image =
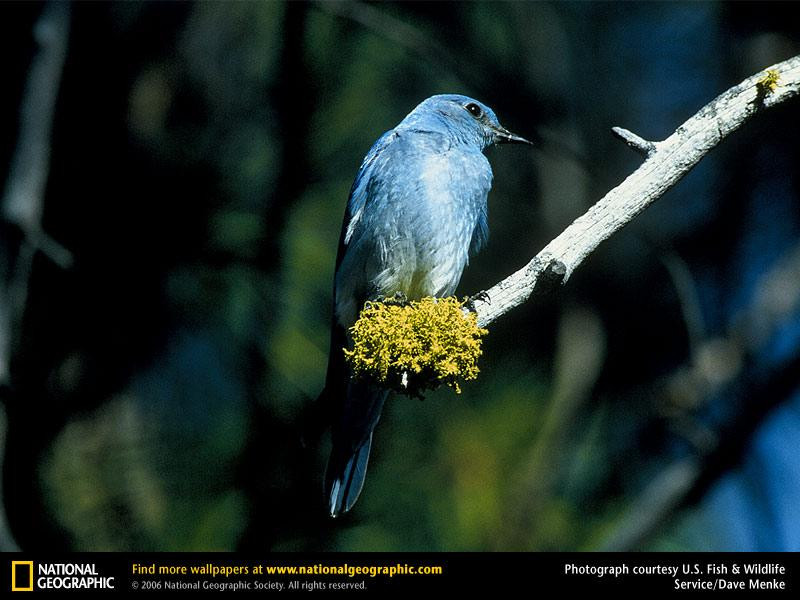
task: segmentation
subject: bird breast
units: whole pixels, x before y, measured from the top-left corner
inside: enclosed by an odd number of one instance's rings
[[[402,290],[409,298],[450,295],[454,293],[468,260],[470,243],[479,218],[485,213],[486,196],[488,192],[484,168],[489,164],[481,153],[450,152],[427,155],[419,162],[416,180],[409,187],[414,193],[398,202],[393,202],[395,218],[388,220],[391,224],[380,241],[381,269],[376,273],[375,282],[378,293],[386,295]]]

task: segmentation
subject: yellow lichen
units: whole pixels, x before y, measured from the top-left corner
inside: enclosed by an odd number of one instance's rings
[[[778,85],[780,78],[780,74],[777,70],[771,69],[766,71],[766,75],[756,83],[759,93],[765,96],[775,91]]]
[[[375,381],[385,387],[415,396],[425,389],[434,389],[444,383],[459,393],[461,392],[459,382],[475,379],[479,371],[477,361],[481,353],[481,337],[489,331],[478,327],[476,314],[463,312],[463,303],[456,298],[427,298],[417,301],[399,303],[390,301],[366,303],[356,323],[350,330],[353,341],[353,350],[344,349],[346,359],[355,377]]]

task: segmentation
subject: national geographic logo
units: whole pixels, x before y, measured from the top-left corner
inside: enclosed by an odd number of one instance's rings
[[[35,566],[33,561],[11,561],[11,591],[18,592],[24,591],[87,590],[115,590],[115,585],[114,577],[101,576],[94,563],[48,563],[38,562]]]

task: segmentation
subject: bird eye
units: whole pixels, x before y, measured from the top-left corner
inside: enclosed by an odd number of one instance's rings
[[[474,117],[479,118],[482,116],[483,112],[481,108],[477,104],[473,103],[468,103],[465,107]]]

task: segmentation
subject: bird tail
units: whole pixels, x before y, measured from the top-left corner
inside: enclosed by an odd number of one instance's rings
[[[328,501],[329,512],[332,517],[336,517],[350,510],[361,493],[364,484],[372,439],[371,433],[354,451],[341,445],[334,445],[328,464],[325,480],[325,496]]]
[[[345,392],[341,398],[340,410],[334,421],[332,432],[332,449],[325,476],[325,496],[330,515],[336,517],[350,510],[358,498],[363,488],[374,430],[380,418],[384,403],[389,393],[384,389],[371,383],[353,380],[349,380],[345,388]]]
[[[350,510],[363,489],[374,430],[378,422],[388,393],[385,389],[370,382],[353,379],[344,359],[342,348],[346,346],[347,342],[344,328],[335,323],[332,330],[331,351],[325,389],[320,399],[327,407],[332,429],[332,448],[325,475],[324,496],[330,515],[336,517]]]

